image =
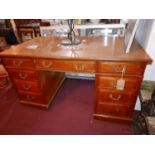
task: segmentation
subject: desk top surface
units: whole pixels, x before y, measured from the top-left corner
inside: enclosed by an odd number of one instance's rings
[[[46,37],[42,37],[36,38],[12,47],[0,53],[0,56],[5,57],[22,57],[43,58],[63,59],[80,60],[93,60],[114,61],[124,61],[143,62],[150,63],[153,61],[152,60],[149,56],[139,44],[135,41],[133,43],[131,49],[129,53],[125,53],[124,42],[124,38],[122,37],[114,37],[110,36],[106,37],[97,37],[93,36],[80,38],[82,42],[81,44],[77,46],[67,47],[60,45],[61,41],[65,39],[61,37],[56,37],[48,36]]]

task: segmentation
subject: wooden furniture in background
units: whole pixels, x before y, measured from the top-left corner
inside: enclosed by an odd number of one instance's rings
[[[124,37],[118,37],[107,36],[103,37],[96,37],[84,37],[80,39],[85,41],[79,46],[73,48],[71,47],[67,48],[60,46],[60,44],[63,38],[59,37],[42,37],[31,40],[6,50],[0,54],[4,64],[12,79],[17,89],[21,103],[29,104],[48,108],[51,101],[55,95],[63,81],[65,77],[64,72],[90,73],[95,74],[95,95],[94,112],[93,116],[96,118],[124,121],[128,122],[132,121],[132,116],[134,109],[136,100],[138,95],[146,65],[153,62],[152,60],[136,41],[132,44],[131,52],[127,55],[124,50]],[[125,87],[120,91],[117,86],[117,81],[123,78],[125,81]],[[35,45],[36,45],[35,49],[30,47]]]
[[[38,23],[42,26],[48,26],[51,24],[48,22],[43,21],[40,19],[14,19],[15,23],[18,29],[21,25],[34,24]]]
[[[5,37],[0,37],[0,52],[4,50],[5,49],[10,47],[11,46],[7,44]]]
[[[18,31],[20,38],[22,42],[26,40],[33,39],[34,37],[34,30],[31,28],[19,28]]]
[[[21,40],[22,42],[25,41],[32,39],[36,37],[38,37],[42,34],[40,34],[40,29],[38,24],[33,25],[35,24],[30,24],[28,25],[22,25],[18,28],[18,32]]]
[[[40,36],[40,25],[43,25],[41,19],[14,19],[15,24],[18,32],[18,34],[20,38],[21,42],[31,39],[35,38],[36,37]]]
[[[0,65],[0,90],[6,88],[9,84],[9,79],[8,74],[3,65],[1,63]]]

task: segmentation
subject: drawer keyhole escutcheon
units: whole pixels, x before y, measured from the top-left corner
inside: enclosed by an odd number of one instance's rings
[[[47,63],[44,61],[42,61],[43,68],[44,67],[49,68],[54,64],[51,62]]]
[[[112,81],[111,82],[111,86],[115,88],[116,88],[116,82]]]
[[[112,68],[116,73],[120,73],[124,72],[124,74],[126,70],[126,66],[123,66],[123,68],[119,70],[116,66],[112,66]]]
[[[115,110],[117,113],[121,111],[119,110],[121,109],[117,108]]]
[[[23,60],[18,60],[20,61],[13,60],[13,65],[19,67],[20,67],[23,62]]]
[[[86,69],[86,65],[81,65],[75,64],[74,66],[76,70],[79,70],[84,71]]]

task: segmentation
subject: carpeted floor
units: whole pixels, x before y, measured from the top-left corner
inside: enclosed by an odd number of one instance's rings
[[[18,103],[18,99],[14,88],[11,86],[5,90],[0,91],[0,134],[3,135],[74,135],[124,135],[133,134],[132,130],[132,126],[129,124],[117,123],[113,122],[96,120],[92,118],[93,108],[94,96],[95,88],[94,81],[89,80],[66,79],[66,80],[57,95],[53,103],[48,110],[44,110],[37,108],[29,106],[21,105],[23,104]]]

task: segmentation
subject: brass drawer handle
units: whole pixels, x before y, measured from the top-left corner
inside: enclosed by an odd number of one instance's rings
[[[13,65],[18,67],[22,66],[20,65],[25,61],[21,60],[18,60],[20,61],[13,60]]]
[[[22,79],[26,79],[28,76],[28,74],[25,74],[19,73],[19,77]]]
[[[47,63],[44,61],[42,61],[42,66],[48,68],[49,68],[54,64],[50,61],[49,63]]]
[[[32,87],[32,85],[30,84],[24,84],[23,88],[26,90],[30,90]]]
[[[111,95],[110,93],[109,98],[115,101],[119,101],[121,99],[121,95],[116,96],[118,97],[113,97],[112,93]]]
[[[74,66],[76,70],[84,71],[86,69],[86,65],[81,65],[81,66],[77,64],[74,65]]]
[[[115,88],[116,88],[116,83],[113,81],[111,81],[111,86]]]
[[[26,95],[28,96],[25,97],[29,100],[34,100],[35,98],[35,96]]]
[[[125,73],[126,69],[126,66],[122,66],[124,67],[120,70],[115,66],[112,66],[112,69],[117,73],[122,73],[124,71]]]

